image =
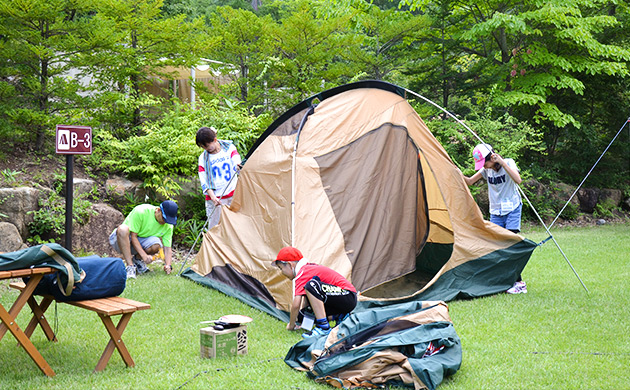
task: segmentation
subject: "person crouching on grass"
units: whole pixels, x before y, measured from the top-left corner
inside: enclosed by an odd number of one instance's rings
[[[354,309],[357,303],[357,290],[345,277],[328,267],[308,262],[297,248],[289,246],[281,249],[272,264],[279,268],[282,274],[293,281],[293,299],[290,311],[290,320],[287,326],[287,330],[297,330],[296,324],[300,310],[309,306],[315,316],[315,328],[310,332],[304,333],[303,337],[326,335],[332,330],[328,320],[335,320],[337,326]]]
[[[115,250],[123,255],[123,259],[126,265],[127,279],[135,279],[137,273],[141,274],[150,271],[146,264],[153,262],[153,255],[159,253],[160,248],[164,246],[164,271],[169,275],[172,270],[172,239],[174,227],[177,221],[178,206],[173,200],[167,200],[156,206],[149,204],[142,204],[133,208],[122,224],[115,229],[109,236],[109,243]]]

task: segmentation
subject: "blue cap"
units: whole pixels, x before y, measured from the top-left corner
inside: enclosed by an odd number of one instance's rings
[[[175,202],[171,200],[167,200],[160,204],[160,208],[165,222],[172,225],[176,225],[177,219],[177,215],[178,207]]]

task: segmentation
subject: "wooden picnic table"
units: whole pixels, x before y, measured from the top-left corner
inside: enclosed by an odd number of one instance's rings
[[[16,318],[24,306],[32,297],[36,287],[44,275],[56,272],[55,268],[47,267],[33,268],[4,271],[0,271],[0,280],[15,278],[29,277],[28,281],[8,312],[0,301],[0,316],[1,320],[0,327],[0,339],[1,341],[7,330],[9,330],[43,373],[48,376],[55,376],[55,373],[21,328],[17,325]]]

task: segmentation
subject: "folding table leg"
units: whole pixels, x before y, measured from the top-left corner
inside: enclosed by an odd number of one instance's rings
[[[28,298],[32,296],[32,294],[39,282],[43,278],[44,274],[36,274],[31,276],[25,287],[21,292],[9,311],[8,312],[12,318],[16,318],[19,313],[23,307],[27,302]],[[6,332],[7,328],[4,323],[0,323],[0,341]]]
[[[38,323],[49,341],[57,342],[58,341],[44,314],[52,302],[54,300],[50,297],[46,296],[42,300],[41,304],[37,304],[37,302],[34,297],[29,298],[28,303],[33,313],[33,316],[28,325],[23,332],[30,338],[38,325]]]
[[[124,343],[122,340],[122,335],[133,313],[134,312],[123,314],[117,326],[115,326],[110,316],[99,314],[111,338],[108,343],[94,371],[98,372],[103,370],[106,366],[115,348],[117,349],[126,365],[133,368],[135,364]]]
[[[55,373],[29,339],[19,327],[15,321],[14,317],[11,316],[1,304],[0,306],[0,317],[2,322],[14,336],[18,340],[19,344],[23,347],[41,371],[46,375],[50,377],[55,376]]]

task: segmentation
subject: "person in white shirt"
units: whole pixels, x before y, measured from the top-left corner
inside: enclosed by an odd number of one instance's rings
[[[513,159],[503,158],[498,154],[493,152],[492,147],[487,144],[478,144],[473,151],[476,173],[470,177],[464,177],[466,184],[471,186],[483,177],[488,182],[488,190],[490,221],[515,233],[520,233],[522,208],[522,199],[517,187],[522,181],[517,166]],[[518,280],[507,292],[512,294],[528,292],[526,284],[519,275]]]
[[[216,135],[216,129],[209,127],[202,127],[197,131],[196,138],[196,144],[204,150],[199,157],[198,162],[198,174],[203,194],[205,195],[206,209],[206,213],[209,220],[208,230],[219,223],[220,216],[220,206],[225,205],[230,206],[237,181],[237,175],[240,169],[241,158],[234,144],[230,141],[219,140]]]

